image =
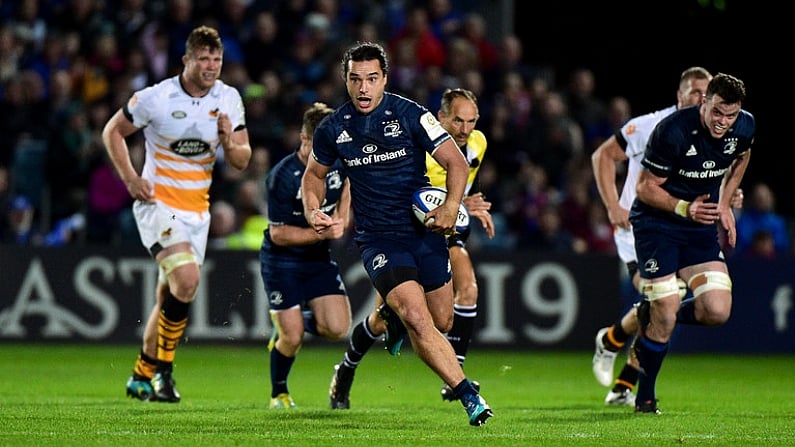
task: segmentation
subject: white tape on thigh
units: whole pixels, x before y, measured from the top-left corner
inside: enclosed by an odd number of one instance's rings
[[[640,286],[641,292],[649,301],[653,301],[662,298],[674,295],[675,296],[680,296],[680,288],[676,276],[671,276],[669,279],[653,283],[645,279],[641,279]]]
[[[728,274],[723,272],[707,271],[693,276],[689,281],[688,285],[693,292],[694,297],[710,290],[724,290],[731,291],[732,287],[732,282]]]
[[[197,260],[195,256],[192,252],[179,252],[167,256],[160,261],[160,265],[163,271],[166,275],[170,274],[173,270],[180,266],[193,263],[193,264],[197,264]]]

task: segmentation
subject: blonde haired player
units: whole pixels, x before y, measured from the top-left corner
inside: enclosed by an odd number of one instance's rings
[[[144,330],[142,348],[126,386],[127,395],[138,399],[178,403],[180,399],[172,373],[176,348],[187,326],[189,308],[199,286],[200,270],[204,258],[210,225],[209,196],[213,167],[222,147],[223,160],[234,168],[243,169],[247,166],[251,155],[243,105],[238,90],[219,81],[223,60],[223,47],[218,31],[201,25],[190,33],[182,60],[184,68],[181,74],[136,92],[123,107],[110,118],[103,131],[103,143],[118,173],[135,201],[133,211],[142,243],[159,265],[159,277],[156,293],[157,298]],[[146,159],[140,176],[132,165],[125,138],[142,129],[145,139]]]

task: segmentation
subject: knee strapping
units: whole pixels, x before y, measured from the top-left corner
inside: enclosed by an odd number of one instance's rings
[[[183,265],[190,264],[196,264],[197,262],[196,256],[191,252],[179,252],[167,256],[160,261],[160,266],[167,277],[173,270]]]
[[[669,279],[653,283],[645,279],[641,279],[639,286],[642,294],[650,301],[652,301],[673,295],[677,295],[681,298],[686,290],[680,286],[684,286],[684,281],[672,275]]]
[[[724,290],[731,291],[732,287],[732,282],[728,274],[722,272],[709,271],[697,274],[690,278],[688,285],[693,292],[694,297],[711,290]]]

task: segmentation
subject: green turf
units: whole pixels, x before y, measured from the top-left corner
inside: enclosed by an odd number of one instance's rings
[[[439,396],[440,382],[408,348],[399,358],[391,357],[377,344],[359,368],[351,397],[351,411],[328,410],[327,393],[332,367],[341,357],[343,344],[333,347],[305,346],[299,354],[290,379],[290,391],[299,408],[291,411],[267,410],[270,387],[266,349],[249,346],[201,346],[184,343],[178,352],[175,374],[183,400],[179,404],[143,403],[124,396],[124,385],[138,350],[137,346],[55,345],[0,345],[0,445],[4,446],[157,447],[206,446],[458,446],[674,446],[795,446],[795,356],[668,355],[657,389],[663,415],[635,415],[630,408],[604,407],[605,388],[598,385],[590,372],[591,352],[512,352],[472,350],[465,365],[469,376],[482,382],[483,394],[496,413],[483,427],[470,427],[461,403],[443,402]]]

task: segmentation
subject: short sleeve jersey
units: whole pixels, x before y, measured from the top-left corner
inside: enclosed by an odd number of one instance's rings
[[[123,109],[125,115],[137,128],[143,128],[146,152],[142,177],[153,184],[156,199],[173,208],[189,211],[203,212],[209,210],[209,192],[216,153],[220,146],[217,129],[217,120],[220,112],[229,114],[233,131],[245,128],[245,116],[243,104],[238,90],[217,80],[208,94],[202,97],[192,97],[185,92],[177,75],[134,93]]]
[[[638,176],[648,140],[653,130],[659,121],[676,111],[678,107],[674,105],[667,108],[633,118],[623,125],[616,133],[616,137],[628,158],[627,171],[619,203],[622,208],[629,210],[636,196],[636,187]]]
[[[464,195],[469,195],[476,178],[487,148],[487,141],[484,134],[478,130],[473,130],[470,134],[465,145],[461,149],[469,165],[469,174]],[[426,154],[426,162],[427,174],[432,185],[437,187],[446,188],[446,171],[430,154]]]
[[[365,115],[359,113],[351,102],[347,102],[322,121],[316,129],[313,144],[313,156],[321,165],[330,166],[339,159],[351,183],[351,194],[356,233],[369,232],[393,232],[402,233],[413,232],[416,221],[411,210],[411,196],[416,190],[429,184],[425,166],[426,152],[432,154],[439,145],[451,137],[430,112],[420,104],[395,94],[385,92],[382,102],[371,112]]]
[[[270,237],[270,228],[279,225],[289,225],[304,228],[310,228],[304,216],[301,191],[301,180],[306,167],[295,152],[280,160],[270,171],[266,179],[266,185],[268,197],[268,207],[269,227],[265,230],[262,249],[273,260],[326,261],[330,259],[330,243],[325,239],[314,244],[295,246],[281,246],[274,244]],[[335,163],[326,176],[326,196],[321,209],[324,213],[333,214],[340,199],[344,184],[345,176],[339,163]]]
[[[715,140],[700,122],[699,106],[691,106],[677,111],[661,121],[652,132],[641,166],[658,176],[668,178],[661,186],[673,196],[690,201],[703,194],[710,194],[709,202],[718,202],[720,185],[724,176],[736,158],[751,149],[755,132],[755,121],[753,115],[742,109],[735,123],[723,137]],[[633,214],[657,215],[666,219],[700,225],[673,213],[663,211],[636,200],[632,210]]]

